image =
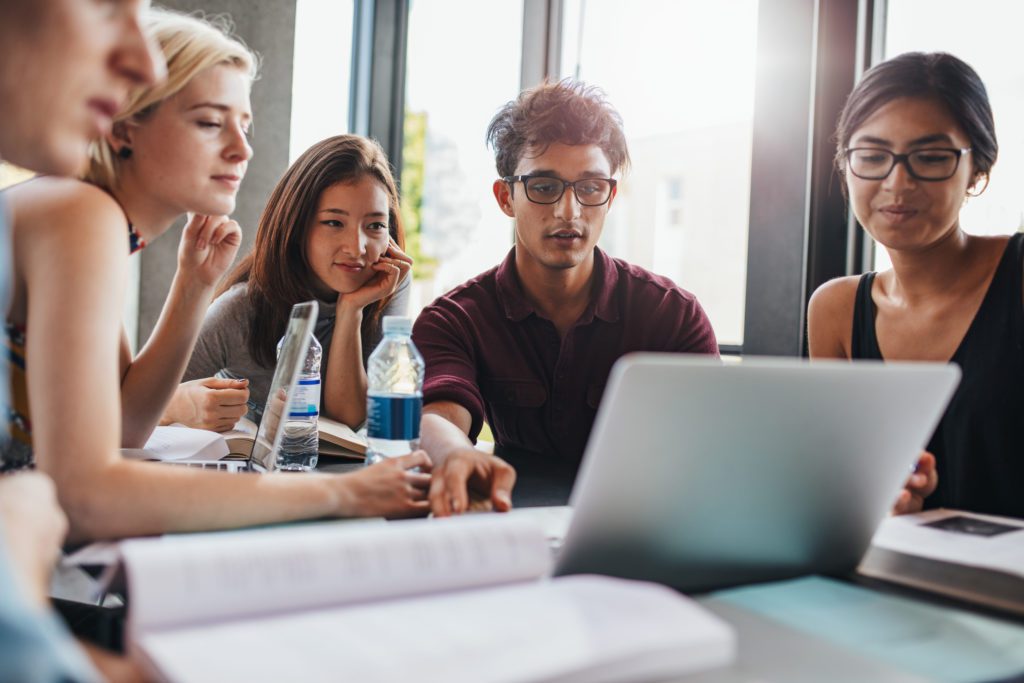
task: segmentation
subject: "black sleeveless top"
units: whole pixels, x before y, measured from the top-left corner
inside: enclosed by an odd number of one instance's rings
[[[961,382],[927,448],[935,455],[939,480],[936,492],[925,500],[925,508],[948,507],[984,513],[1024,517],[1024,302],[1022,298],[1022,258],[1024,254],[1024,233],[1017,233],[1009,240],[986,294],[962,341],[951,358],[962,370]],[[870,294],[876,272],[861,276],[856,296],[852,335],[852,358],[857,359],[883,359],[878,345],[875,328],[876,311]]]

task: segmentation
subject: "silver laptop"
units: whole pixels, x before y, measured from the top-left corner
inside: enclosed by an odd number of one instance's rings
[[[176,465],[237,472],[251,471],[266,472],[275,470],[280,445],[283,437],[288,405],[302,368],[318,314],[318,305],[316,300],[297,304],[293,306],[266,403],[252,449],[245,459],[194,460],[171,462]]]
[[[657,581],[689,592],[811,573],[836,573],[853,569],[867,548],[876,527],[889,510],[936,425],[960,378],[957,366],[934,364],[745,359],[735,364],[675,354],[638,354],[624,357],[613,368],[572,494],[573,518],[557,561],[556,574],[595,573]]]

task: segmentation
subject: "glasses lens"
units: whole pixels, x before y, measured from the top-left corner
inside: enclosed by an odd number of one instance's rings
[[[575,194],[580,204],[590,206],[600,205],[605,203],[610,195],[611,187],[611,183],[606,179],[595,179],[578,180],[574,185]]]
[[[564,184],[560,179],[538,176],[527,179],[525,184],[527,196],[531,201],[538,203],[556,203],[560,198],[564,189]]]
[[[959,155],[949,150],[919,150],[910,154],[908,160],[912,169],[917,176],[927,179],[943,179],[951,177],[956,171]]]
[[[887,176],[893,165],[893,156],[891,152],[878,149],[852,149],[848,156],[850,168],[854,175],[867,179],[880,179]]]

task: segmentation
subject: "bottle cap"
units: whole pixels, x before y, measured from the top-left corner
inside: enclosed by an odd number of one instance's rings
[[[390,334],[407,335],[411,335],[412,325],[412,318],[404,316],[384,316],[382,324],[383,333],[386,335]]]

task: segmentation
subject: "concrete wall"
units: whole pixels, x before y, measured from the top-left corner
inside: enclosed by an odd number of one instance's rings
[[[234,218],[241,224],[244,235],[240,256],[249,250],[265,200],[288,164],[296,0],[158,0],[158,5],[185,12],[201,11],[207,15],[228,14],[234,22],[236,34],[261,56],[261,73],[253,88],[252,103],[254,118],[254,155],[240,190]],[[158,319],[175,271],[177,246],[184,223],[183,219],[141,253],[138,325],[139,346],[146,340]]]

